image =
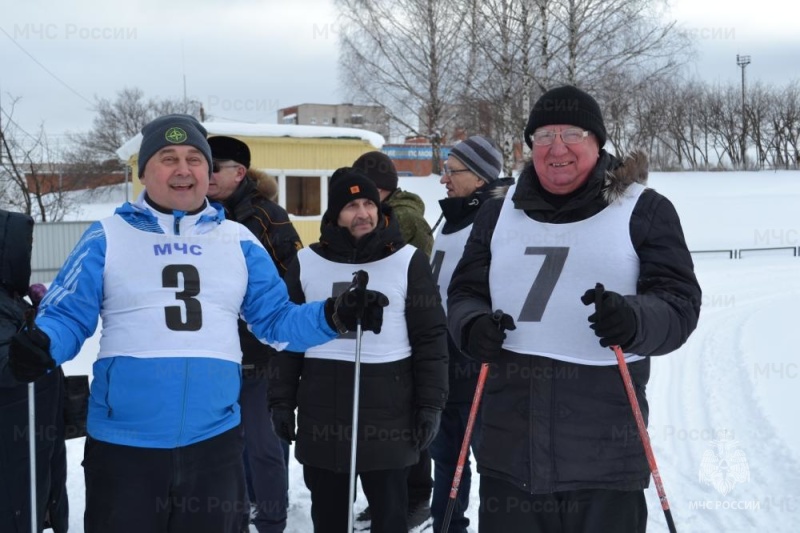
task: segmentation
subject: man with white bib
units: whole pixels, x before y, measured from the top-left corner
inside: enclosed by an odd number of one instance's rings
[[[337,169],[330,181],[328,207],[322,219],[320,241],[298,252],[297,259],[289,268],[285,278],[292,300],[299,303],[338,294],[351,283],[355,270],[368,272],[368,286],[389,298],[380,333],[363,333],[360,356],[360,386],[356,469],[371,510],[372,533],[407,533],[407,472],[433,440],[447,396],[447,353],[445,316],[426,254],[403,241],[392,208],[380,202],[379,192],[370,178],[353,168]],[[302,357],[287,353],[278,354],[271,362],[270,401],[276,432],[286,440],[296,440],[296,458],[304,467],[304,480],[311,493],[314,533],[339,533],[347,529],[349,507],[349,482],[356,338],[352,334],[307,350]]]
[[[487,202],[479,213],[448,291],[448,322],[453,338],[470,356],[493,364],[484,391],[478,470],[481,475],[479,531],[514,533],[630,533],[646,531],[647,513],[643,489],[649,485],[650,472],[613,351],[608,347],[618,345],[624,351],[643,413],[648,414],[645,392],[650,370],[650,357],[670,353],[682,345],[698,323],[701,294],[677,213],[668,199],[645,186],[648,165],[642,153],[620,160],[603,150],[607,135],[599,105],[588,93],[570,85],[547,91],[533,106],[525,132],[525,141],[532,150],[531,159],[505,198]],[[497,309],[505,313],[499,322],[491,317]]]
[[[244,483],[239,404],[242,359],[237,322],[241,314],[257,338],[298,352],[335,338],[342,329],[355,329],[355,305],[330,298],[300,306],[292,303],[271,259],[261,243],[245,226],[225,219],[223,209],[206,201],[212,158],[204,127],[193,116],[174,114],[157,118],[144,127],[138,157],[139,177],[145,188],[137,200],[120,206],[111,217],[92,223],[67,259],[42,302],[35,322],[12,337],[9,364],[17,380],[32,381],[75,356],[103,319],[98,359],[94,362],[84,460],[86,499],[84,523],[86,533],[137,533],[141,532],[194,533],[238,533],[243,513]],[[367,306],[365,329],[381,330],[380,309],[376,294]]]
[[[513,182],[513,178],[499,178],[502,168],[502,155],[490,138],[475,134],[455,145],[448,156],[440,182],[445,186],[447,197],[439,201],[444,222],[435,237],[431,259],[433,273],[439,287],[443,302],[447,301],[447,291],[453,271],[461,257],[475,218],[481,206],[490,199],[503,196]],[[431,507],[434,533],[441,532],[450,496],[450,491],[467,425],[481,364],[463,355],[448,334],[449,364],[449,394],[439,431],[430,449],[434,464],[434,483]],[[465,515],[469,502],[471,485],[473,480],[468,451],[462,472],[460,485],[449,528],[449,533],[466,533],[470,522]],[[471,439],[473,452],[480,440],[480,411],[478,411]]]

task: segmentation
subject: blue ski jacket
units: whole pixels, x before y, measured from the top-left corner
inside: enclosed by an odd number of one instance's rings
[[[134,203],[127,203],[117,209],[113,217],[91,225],[71,253],[42,303],[35,323],[51,338],[51,354],[58,365],[74,358],[97,327],[99,317],[103,317],[101,349],[94,364],[87,428],[90,437],[114,444],[153,448],[175,448],[206,440],[237,426],[241,422],[238,401],[241,378],[237,320],[241,314],[259,340],[300,353],[337,336],[325,319],[322,301],[299,306],[289,301],[286,287],[267,252],[243,225],[238,234],[217,204],[208,204],[198,215],[175,211],[167,215],[150,207],[142,196]],[[204,272],[204,265],[217,272],[231,264],[246,265],[246,275],[219,276],[199,283],[196,292],[190,291],[188,278],[176,276],[177,283],[154,287],[146,294],[165,295],[169,303],[162,312],[157,303],[145,312],[136,292],[150,289],[142,286],[136,272],[144,262],[156,260],[143,254],[140,262],[124,265],[109,252],[109,238],[115,238],[113,250],[136,245],[156,256],[175,251],[164,245],[165,235],[181,242],[180,267]],[[178,237],[186,234],[214,236],[214,232],[239,235],[238,247],[225,238],[203,240],[202,255]],[[191,303],[204,312],[210,308],[216,320],[205,320],[190,328],[180,321],[190,316]],[[199,349],[195,355],[180,345],[185,340],[187,346],[234,346],[226,352]],[[120,225],[124,234],[133,236],[130,241],[118,242]],[[108,353],[108,347],[131,347],[120,353]],[[108,223],[118,216],[129,226]],[[155,316],[157,320],[142,320],[142,316]],[[124,342],[109,342],[123,337]]]

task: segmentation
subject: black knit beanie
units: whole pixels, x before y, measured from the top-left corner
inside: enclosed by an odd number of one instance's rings
[[[327,210],[324,216],[328,221],[336,223],[340,212],[349,202],[359,198],[364,198],[372,200],[376,206],[380,206],[380,196],[376,186],[370,179],[359,170],[348,167],[344,167],[335,171],[330,180],[329,185]]]
[[[567,124],[586,129],[594,133],[598,140],[599,148],[603,147],[606,141],[607,135],[601,110],[595,99],[585,92],[573,86],[563,86],[551,90],[542,95],[534,105],[524,132],[524,139],[528,147],[532,147],[531,136],[536,129],[545,126],[560,124]]]
[[[190,145],[202,152],[208,162],[210,172],[212,161],[211,149],[206,139],[207,131],[193,116],[184,114],[169,114],[155,119],[142,128],[142,139],[138,155],[138,176],[141,177],[148,161],[154,154],[166,146],[173,145]]]
[[[398,186],[398,175],[393,162],[386,154],[378,151],[374,151],[363,154],[353,164],[353,168],[359,170],[374,182],[375,186],[386,191],[394,191]]]

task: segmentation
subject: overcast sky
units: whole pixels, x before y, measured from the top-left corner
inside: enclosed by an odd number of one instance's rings
[[[276,122],[276,109],[300,103],[338,103],[344,99],[337,74],[337,22],[332,0],[131,0],[127,2],[88,0],[62,1],[56,0],[0,1],[0,93],[4,110],[12,97],[18,97],[14,117],[27,131],[35,132],[41,124],[56,143],[63,132],[88,130],[93,114],[90,109],[95,96],[111,98],[123,87],[140,87],[148,97],[184,98],[184,76],[188,99],[202,102],[208,114],[216,118],[258,122]],[[786,13],[785,0],[761,0],[744,9],[719,0],[672,0],[671,17],[697,37],[698,58],[693,70],[699,78],[720,83],[740,82],[742,72],[736,65],[736,53],[751,55],[753,63],[747,67],[748,82],[758,80],[782,85],[800,78],[800,36],[795,19]]]

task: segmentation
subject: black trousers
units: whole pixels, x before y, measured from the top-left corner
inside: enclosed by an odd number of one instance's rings
[[[371,509],[371,533],[408,533],[406,518],[408,504],[406,488],[408,468],[366,472],[358,474],[362,487]],[[341,533],[347,531],[348,509],[353,503],[349,498],[349,473],[337,473],[333,471],[304,465],[304,480],[311,493],[312,508],[311,513],[314,526],[314,533]]]
[[[0,387],[0,532],[30,533],[30,469],[28,407],[28,387],[24,383],[13,387]],[[61,402],[63,395],[63,377],[58,370],[41,377],[35,381],[35,422],[33,434],[36,444],[37,525],[41,529],[50,500],[51,487],[65,488],[66,475],[52,469],[59,451],[64,450]],[[66,507],[63,511],[66,520]]]
[[[409,509],[418,505],[423,502],[430,502],[433,488],[431,457],[429,449],[420,451],[420,457],[418,462],[410,467],[407,480]]]
[[[245,484],[242,460],[242,442],[241,429],[237,427],[210,439],[184,447],[169,449],[142,448],[111,444],[87,437],[83,464],[86,484],[85,533],[238,533],[243,513]]]
[[[256,505],[257,511],[254,524],[259,533],[272,533],[283,532],[286,526],[288,501],[288,483],[287,468],[282,441],[275,434],[268,405],[268,378],[266,374],[260,375],[254,373],[243,374],[242,386],[239,400],[246,447],[245,455],[247,462],[245,468],[249,467],[249,478],[254,494],[248,500]],[[249,522],[249,505],[245,516]]]
[[[486,533],[642,533],[646,532],[647,508],[643,490],[633,491],[621,491],[596,489],[567,491],[545,494],[530,494],[505,481],[484,475],[481,479],[480,490],[479,533]]]

